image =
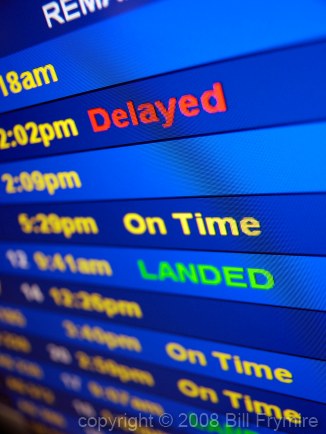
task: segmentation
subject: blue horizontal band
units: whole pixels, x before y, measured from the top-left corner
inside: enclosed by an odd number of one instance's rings
[[[306,192],[324,192],[326,188],[324,170],[326,159],[321,138],[326,134],[326,123],[243,132],[209,137],[188,139],[131,147],[119,148],[12,163],[2,164],[0,168],[0,203],[15,203],[61,201],[82,201],[104,199],[158,198],[165,197],[273,193]]]
[[[80,347],[91,352],[108,352],[112,357],[119,356],[178,369],[197,374],[250,386],[324,402],[324,398],[326,386],[325,363],[320,361],[273,353],[271,347],[272,339],[266,336],[265,348],[267,352],[240,347],[243,345],[256,347],[254,326],[263,333],[263,329],[258,320],[251,328],[243,326],[247,341],[242,343],[240,340],[232,345],[218,343],[218,331],[213,338],[208,334],[206,338],[216,342],[178,336],[179,331],[176,324],[174,332],[170,334],[110,323],[76,316],[65,316],[52,313],[45,313],[35,309],[22,307],[14,304],[10,305],[4,304],[4,308],[17,309],[26,319],[25,328],[3,323],[3,327],[8,328],[14,327],[17,333],[30,334],[49,340],[62,342],[69,347]],[[292,382],[280,381],[275,373],[275,380],[259,377],[239,374],[232,364],[236,355],[242,360],[246,360],[258,364],[265,364],[272,370],[283,368],[290,371]],[[110,336],[110,341],[83,338],[84,326],[103,330],[102,336]],[[214,351],[232,356],[229,360],[229,370],[223,369],[219,363],[226,356],[213,354]],[[43,345],[34,344],[32,339],[32,346],[38,358],[45,359]],[[275,326],[274,331],[279,340],[280,344],[284,343],[283,353],[293,349],[280,339],[280,331]],[[128,345],[117,344],[117,336],[128,337]],[[69,335],[70,325],[76,332],[76,337]],[[306,342],[310,337],[301,333],[301,339]],[[183,357],[189,349],[192,356]],[[49,324],[45,330],[41,325],[45,323]],[[224,332],[226,340],[228,336],[227,330]],[[292,338],[293,333],[289,332]]]
[[[38,324],[45,318],[44,314],[39,314],[34,310],[25,313],[25,309],[17,305],[27,318],[27,329],[18,333],[23,333],[30,343],[32,350],[28,355],[22,357],[28,357],[40,363],[52,363],[49,348],[49,342],[54,347],[59,347],[63,344],[70,354],[70,360],[66,365],[58,360],[59,366],[75,370],[80,376],[91,372],[81,369],[78,360],[78,352],[86,353],[89,361],[93,357],[101,356],[102,360],[109,359],[115,363],[116,368],[111,370],[111,375],[95,369],[90,369],[93,377],[102,380],[103,376],[121,385],[130,385],[151,392],[160,394],[166,387],[166,383],[174,378],[175,374],[165,370],[168,368],[242,385],[325,403],[326,385],[326,373],[325,362],[316,360],[263,351],[223,344],[206,340],[201,340],[177,335],[120,326],[113,326],[109,323],[92,323],[86,318],[62,316],[60,323],[58,315],[48,317],[57,328],[57,333],[52,329],[48,335],[35,329],[29,315],[34,314],[37,318]],[[62,332],[66,329],[62,325],[63,321],[71,321],[75,324],[88,324],[96,327],[101,324],[101,328],[122,335],[136,337],[141,345],[141,352],[136,352],[119,349],[109,348],[105,345],[100,346],[95,343],[87,343],[80,340],[68,340]],[[154,380],[152,385],[147,381],[131,380],[132,376],[113,375],[120,366],[127,366],[129,373],[134,369],[149,372]],[[12,352],[9,348],[2,350]]]
[[[1,59],[0,70],[3,75],[8,69],[20,72],[48,64],[53,64],[56,68],[59,79],[56,83],[2,98],[0,104],[0,112],[114,84],[120,83],[170,71],[267,49],[324,38],[326,34],[324,23],[326,18],[326,6],[318,0],[310,0],[309,4],[304,0],[275,1],[262,9],[259,0],[252,1],[250,5],[237,1],[231,5],[228,1],[207,0],[204,7],[199,3],[190,8],[188,0],[170,0],[154,2],[95,24],[43,43]],[[35,34],[41,33],[42,42],[46,39],[46,34],[52,38],[51,28],[43,32],[44,27],[32,21],[36,19],[40,20],[41,4],[38,14],[33,14],[28,4],[28,12],[19,9],[23,19],[8,20],[5,26],[0,26],[4,33],[5,49],[10,52],[11,43],[7,34],[7,26],[11,25],[20,32],[27,27],[26,41],[32,39]],[[70,26],[90,18],[85,17],[60,26],[63,33]],[[10,2],[10,8],[17,10],[16,2]],[[126,2],[137,6],[139,2],[134,1]],[[128,7],[118,4],[121,9]],[[174,31],[167,31],[167,26]]]
[[[17,241],[71,244],[89,244],[128,247],[141,247],[222,251],[311,255],[326,255],[326,233],[325,226],[326,194],[307,195],[254,196],[150,200],[61,204],[24,204],[12,206],[4,206],[0,208],[0,239],[10,241]]]
[[[249,57],[201,67],[95,92],[2,115],[1,120],[2,135],[0,152],[2,161],[107,147],[198,135],[265,127],[326,119],[326,112],[323,102],[326,98],[326,86],[323,79],[326,74],[326,42]],[[70,121],[70,133],[65,132],[63,127],[58,128],[57,122]],[[318,144],[321,136],[316,138]],[[311,136],[309,143],[314,142]]]
[[[227,253],[131,249],[51,245],[1,243],[0,248],[0,272],[20,276],[62,279],[72,283],[76,282],[106,286],[145,290],[158,293],[168,293],[247,302],[308,309],[325,310],[326,306],[324,286],[324,278],[321,272],[324,268],[325,258],[319,257],[300,257]],[[18,268],[14,261],[22,254],[24,259],[23,268]]]
[[[159,330],[167,333],[178,334],[194,338],[223,342],[284,353],[326,359],[325,351],[322,345],[325,326],[325,314],[320,312],[294,311],[290,312],[286,309],[276,309],[272,307],[260,305],[240,304],[232,302],[179,295],[144,292],[132,288],[128,290],[108,286],[86,285],[82,283],[72,283],[56,280],[54,285],[53,281],[46,281],[42,279],[24,276],[20,278],[3,276],[1,280],[2,284],[2,302],[23,306],[28,302],[34,308],[40,292],[42,301],[41,307],[64,316],[75,315],[88,321],[92,320],[109,321],[114,323]],[[252,318],[256,319],[253,327],[244,328],[243,324],[252,323]],[[37,286],[37,294],[29,301],[29,291],[33,293]],[[281,324],[292,332],[284,335]],[[96,303],[106,306],[105,310],[101,310]],[[160,315],[157,315],[156,305],[160,307]],[[270,319],[270,323],[266,323],[266,318]],[[306,329],[306,323],[311,326]],[[198,312],[205,312],[200,316]]]

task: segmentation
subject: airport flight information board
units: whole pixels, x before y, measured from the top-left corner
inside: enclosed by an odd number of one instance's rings
[[[29,432],[40,434],[135,432],[142,434],[185,433],[253,434],[326,432],[326,149],[326,3],[320,0],[276,0],[271,2],[231,0],[15,0],[0,3],[0,399],[24,416]]]

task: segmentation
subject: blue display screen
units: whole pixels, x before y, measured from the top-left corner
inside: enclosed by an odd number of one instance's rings
[[[326,3],[320,0],[257,1],[133,0],[13,0],[0,3],[0,402],[23,415],[27,432],[38,434],[82,434],[136,432],[140,434],[186,433],[253,434],[326,433],[326,151]]]

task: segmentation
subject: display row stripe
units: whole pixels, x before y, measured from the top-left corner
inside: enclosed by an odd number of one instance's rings
[[[53,64],[57,72],[58,82],[28,90],[23,87],[21,92],[13,93],[1,98],[0,110],[5,111],[86,91],[162,73],[268,49],[325,38],[326,6],[318,0],[311,0],[308,5],[305,0],[288,0],[285,5],[281,0],[277,0],[261,9],[259,0],[251,1],[250,5],[237,1],[231,5],[225,0],[221,1],[217,4],[215,0],[207,0],[204,7],[189,7],[189,0],[170,0],[153,2],[95,25],[84,28],[9,56],[0,60],[0,71],[4,78],[8,72],[15,71],[18,75],[42,66]],[[0,26],[2,40],[9,41],[1,49],[8,53],[15,48],[15,39],[20,44],[24,41],[28,42],[34,35],[42,33],[42,42],[46,37],[40,26],[32,26],[31,21],[37,16],[30,12],[17,14],[16,0],[8,5],[15,13],[14,22],[3,13],[6,26]],[[8,39],[7,28],[11,26],[10,32],[22,32],[26,25],[20,22],[27,23],[28,37]],[[89,18],[82,15],[78,20],[59,25],[63,30]],[[69,5],[77,5],[78,9],[69,13],[80,12],[80,3],[96,4],[99,2],[80,0]],[[117,4],[122,9],[138,5],[139,1],[134,0],[126,5]],[[21,0],[19,10],[34,7]],[[187,24],[191,30],[195,23],[196,29],[185,32],[182,22]],[[43,6],[49,2],[34,2],[38,5],[40,14]],[[62,17],[62,2],[57,2]],[[49,37],[57,30],[47,30]],[[166,31],[166,25],[174,32]],[[304,70],[310,66],[305,62]],[[115,0],[111,0],[109,10]]]
[[[120,145],[140,143],[199,135],[283,125],[326,119],[326,111],[323,102],[326,98],[326,85],[323,79],[326,74],[326,42],[277,51],[200,67],[128,84],[1,115],[0,128],[0,155],[2,161],[110,147]],[[45,67],[43,74],[49,81],[58,79],[54,66]]]
[[[10,163],[0,165],[0,204],[60,201],[65,202],[113,199],[156,198],[183,196],[212,196],[250,194],[283,193],[326,192],[326,184],[324,170],[326,163],[326,155],[323,151],[322,137],[326,135],[326,123],[313,124],[244,132],[164,142],[141,146],[125,147]]]
[[[93,318],[112,322],[170,332],[174,333],[176,327],[179,333],[186,335],[193,333],[197,337],[215,339],[214,331],[210,331],[212,318],[218,313],[225,311],[231,314],[236,305],[244,311],[248,310],[249,315],[261,309],[267,314],[272,315],[273,309],[267,306],[241,304],[206,298],[173,294],[153,293],[146,291],[141,291],[135,288],[124,289],[110,286],[102,286],[93,284],[73,283],[58,279],[54,281],[26,276],[19,277],[6,275],[1,275],[1,295],[0,300],[5,303],[12,303],[28,307],[45,309],[65,315],[76,315],[80,317]],[[313,312],[305,313],[299,312],[295,316],[299,318],[303,315],[308,318],[317,316]],[[190,318],[196,318],[195,324],[191,325]],[[205,315],[199,316],[198,311],[205,312]],[[157,305],[160,309],[160,315],[157,315]],[[246,319],[244,312],[240,318]]]
[[[100,402],[119,402],[116,408],[121,411],[129,411],[133,409],[135,401],[140,405],[145,401],[153,404],[147,406],[147,412],[159,417],[166,412],[176,414],[178,407],[189,406],[193,405],[214,412],[224,413],[231,412],[239,412],[248,413],[248,420],[252,423],[256,423],[258,415],[263,413],[263,421],[261,425],[265,426],[271,422],[268,417],[274,417],[274,423],[283,422],[282,428],[291,433],[295,433],[303,422],[312,417],[317,419],[319,428],[324,427],[326,422],[325,405],[318,403],[252,389],[214,381],[203,377],[182,375],[170,383],[164,392],[167,396],[160,396],[125,387],[117,389],[113,383],[107,380],[100,382],[87,375],[79,376],[68,369],[62,370],[50,365],[43,365],[43,369],[46,374],[42,380],[32,379],[27,375],[8,374],[6,370],[0,369],[6,375],[5,383],[8,388],[14,391],[23,390],[36,384],[47,401],[55,405],[56,401],[55,393],[52,389],[62,391],[71,391],[71,382],[74,382],[74,392],[78,392],[78,398],[96,400]],[[316,432],[315,429],[307,427],[305,433]]]
[[[62,367],[68,367],[82,374],[89,374],[100,380],[105,377],[116,383],[128,385],[158,394],[166,387],[167,375],[170,381],[174,374],[168,369],[188,372],[194,374],[279,393],[325,403],[326,389],[326,362],[266,352],[184,337],[176,335],[138,329],[126,329],[125,348],[117,338],[114,345],[111,331],[111,345],[104,345],[98,349],[93,347],[85,348],[71,333],[86,329],[79,325],[86,323],[90,338],[98,326],[77,317],[73,317],[69,319],[63,318],[57,333],[59,335],[55,340],[53,332],[47,336],[37,337],[26,333],[22,335],[20,330],[14,333],[9,331],[0,332],[0,367],[9,367],[18,374],[24,371],[25,366],[14,360],[17,354],[22,358],[39,362],[54,363]],[[73,342],[68,345],[59,331],[64,331]],[[2,316],[10,309],[5,307],[0,309]],[[5,352],[11,352],[14,356],[1,356]],[[15,308],[24,311],[23,307],[13,306],[11,313]],[[128,335],[130,347],[126,349],[127,341]],[[110,322],[105,328],[110,331]]]
[[[326,194],[304,195],[254,196],[152,200],[137,200],[65,204],[49,204],[5,206],[0,207],[0,240],[43,242],[72,244],[70,243],[131,247],[140,247],[221,251],[249,252],[310,255],[326,255],[326,229],[324,223],[326,216]]]
[[[311,339],[318,331],[316,325],[310,326],[308,330],[294,318],[286,318],[287,322],[276,313],[273,317],[264,317],[276,323],[283,321],[284,327],[265,328],[261,318],[250,323],[251,328],[242,326],[243,330],[241,334],[238,327],[234,327],[234,336],[227,331],[223,334],[218,330],[212,333],[208,331],[205,341],[194,338],[181,337],[177,324],[169,334],[140,328],[131,327],[74,316],[69,317],[11,304],[1,304],[1,319],[2,327],[9,327],[17,333],[26,333],[61,342],[65,345],[79,345],[86,350],[108,351],[116,355],[160,364],[164,361],[169,366],[192,371],[210,376],[219,376],[235,382],[243,382],[260,387],[264,384],[268,387],[288,393],[297,388],[297,383],[305,382],[300,375],[300,367],[311,366],[311,384],[315,375],[321,385],[320,373],[325,371],[324,363],[291,357],[285,352],[293,352],[299,356],[312,357],[319,356],[325,360],[324,337]],[[255,372],[260,371],[256,364],[265,363],[264,374],[275,380],[271,382],[264,377],[245,375],[237,371],[237,355],[241,363],[248,356]],[[289,371],[295,381],[285,383],[274,379],[274,371],[280,366]],[[288,329],[289,338],[282,337],[282,329]],[[250,349],[251,345],[254,349],[259,343],[264,352]],[[223,369],[223,358],[229,360],[227,368]],[[223,340],[233,340],[233,345],[222,344]],[[325,322],[319,321],[320,330],[325,329]],[[216,321],[211,321],[210,327],[216,327]],[[296,334],[292,332],[291,327],[299,329]],[[289,341],[297,345],[297,349],[290,346]],[[6,341],[2,344],[7,348],[11,345]],[[158,354],[152,354],[153,344]],[[215,354],[214,352],[226,353],[226,356]],[[314,318],[303,318],[312,322]],[[193,317],[189,322],[196,324]],[[24,347],[30,348],[28,341]],[[260,333],[251,330],[255,327]],[[272,354],[278,350],[281,354]],[[306,385],[307,393],[310,385]],[[279,360],[281,365],[277,366]],[[191,363],[195,359],[196,363]]]
[[[155,293],[166,293],[263,304],[279,306],[320,310],[325,310],[325,284],[322,272],[325,266],[326,257],[287,256],[213,252],[202,252],[104,247],[51,245],[1,242],[0,247],[0,272],[18,277],[33,279],[43,278],[65,280],[67,284],[98,285],[108,288],[118,287],[132,290],[136,296],[139,289]]]

